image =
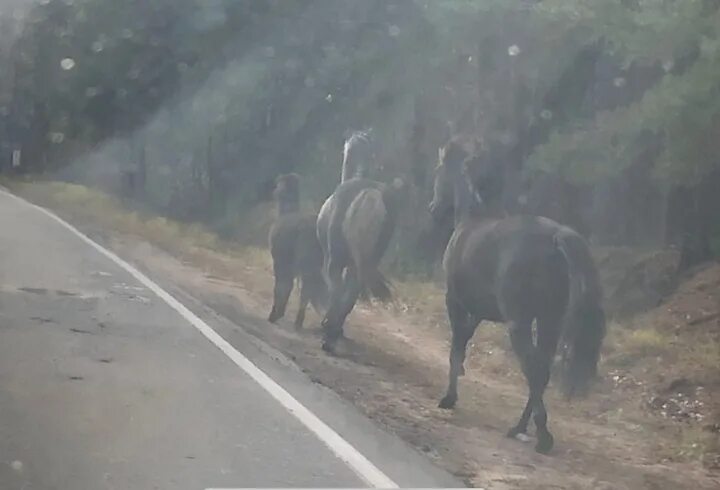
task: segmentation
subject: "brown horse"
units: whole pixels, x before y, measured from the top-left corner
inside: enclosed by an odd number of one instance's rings
[[[268,320],[273,323],[284,316],[288,300],[296,277],[300,282],[300,302],[295,321],[295,328],[302,328],[308,303],[311,302],[315,310],[320,314],[324,314],[327,291],[322,274],[323,255],[315,231],[316,215],[300,213],[299,194],[299,177],[295,174],[287,174],[277,177],[274,193],[278,208],[278,216],[270,231],[269,242],[272,257],[275,284],[273,305]]]
[[[546,218],[527,216],[504,217],[497,200],[501,194],[493,183],[502,185],[496,178],[502,173],[479,157],[467,159],[467,154],[458,142],[453,141],[441,149],[430,210],[436,222],[454,212],[455,228],[444,255],[444,266],[447,277],[446,305],[452,332],[448,390],[438,406],[451,409],[456,404],[458,376],[462,375],[467,344],[481,320],[508,323],[513,350],[518,357],[529,387],[529,397],[518,423],[507,433],[510,438],[526,433],[530,416],[534,414],[537,436],[536,451],[546,454],[555,442],[547,427],[547,414],[543,400],[558,342],[563,344],[563,389],[568,396],[584,393],[596,372],[600,349],[605,333],[605,318],[601,303],[602,295],[597,272],[585,240],[574,231]],[[532,340],[534,321],[536,325],[536,341]],[[473,182],[467,177],[469,169],[473,172]]]
[[[332,352],[337,341],[342,335],[344,322],[361,294],[368,294],[384,301],[389,300],[392,295],[387,281],[378,268],[393,233],[397,206],[395,196],[396,188],[367,178],[375,159],[372,139],[369,132],[356,131],[345,141],[343,157],[342,181],[323,205],[317,218],[317,235],[323,250],[325,276],[329,287],[330,303],[322,324],[324,337],[322,349]]]

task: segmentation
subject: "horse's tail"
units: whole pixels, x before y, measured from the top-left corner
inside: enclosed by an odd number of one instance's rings
[[[562,342],[562,389],[567,397],[571,397],[585,394],[591,382],[596,376],[601,347],[606,331],[605,315],[602,306],[602,291],[598,274],[587,243],[580,235],[569,229],[563,229],[554,236],[556,248],[563,254],[568,266],[569,282],[569,298],[565,317]]]
[[[361,191],[352,202],[343,221],[343,230],[362,288],[362,295],[366,298],[368,294],[384,302],[391,300],[392,294],[389,282],[379,270],[379,264],[390,240],[394,226],[394,210],[389,208],[382,190],[375,188],[368,188]]]

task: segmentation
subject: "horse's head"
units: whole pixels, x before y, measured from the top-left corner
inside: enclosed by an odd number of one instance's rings
[[[450,214],[453,213],[456,202],[456,198],[455,194],[458,180],[464,177],[464,172],[463,163],[469,154],[458,140],[452,140],[444,146],[439,148],[438,157],[438,162],[435,172],[433,191],[433,198],[429,206],[429,211],[434,221],[438,224],[443,223]]]
[[[362,131],[354,131],[345,139],[343,150],[342,181],[355,177],[368,177],[377,166],[377,154],[372,129]]]
[[[298,175],[293,173],[279,175],[275,181],[275,187],[273,191],[273,195],[280,207],[279,211],[294,211],[299,205],[300,192],[299,191],[300,179]]]
[[[499,154],[495,151],[486,151],[476,153],[463,162],[463,170],[469,182],[474,193],[478,195],[486,207],[498,204],[502,197],[502,193],[504,189],[504,163],[503,155]]]
[[[296,173],[280,174],[275,180],[275,187],[273,192],[273,196],[278,199],[280,199],[285,196],[292,195],[297,195],[299,192],[299,182],[300,178]]]

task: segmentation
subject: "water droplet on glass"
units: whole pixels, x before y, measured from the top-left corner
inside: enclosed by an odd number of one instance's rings
[[[49,134],[49,138],[51,142],[55,144],[59,144],[63,143],[65,139],[65,135],[63,133],[59,132],[53,132]]]
[[[74,59],[68,57],[61,60],[60,65],[62,69],[68,71],[72,69],[76,66]]]
[[[626,82],[626,79],[623,77],[616,77],[613,81],[613,85],[618,88],[621,87],[625,86]]]
[[[393,24],[388,27],[388,34],[392,37],[398,37],[400,34],[400,28],[396,25]]]
[[[510,45],[508,49],[508,55],[512,57],[516,56],[520,54],[520,48],[516,45]]]
[[[263,51],[265,56],[271,58],[275,56],[275,51],[274,47],[270,46],[266,46]]]
[[[12,462],[10,465],[13,470],[17,472],[22,472],[23,470],[23,464],[21,461],[17,460],[13,461]]]
[[[140,73],[139,69],[135,68],[133,68],[128,72],[127,77],[134,80],[139,78]]]
[[[121,37],[125,39],[131,39],[134,35],[133,31],[131,29],[127,28],[126,28],[121,31]]]
[[[177,64],[177,68],[179,72],[183,73],[187,71],[189,67],[187,64],[187,63],[182,62]]]
[[[473,59],[473,57],[472,56],[468,56],[467,61],[468,63],[472,63]]]
[[[98,40],[98,41],[93,42],[91,48],[93,52],[98,53],[102,52],[104,48],[104,44],[103,42]]]
[[[549,109],[545,109],[540,112],[540,117],[544,120],[548,120],[552,119],[553,115],[552,111],[548,110]]]
[[[99,93],[99,89],[96,87],[87,87],[85,91],[85,96],[89,98],[96,97]]]
[[[332,102],[333,100],[333,98],[332,94],[328,94],[325,99],[326,99],[327,102]]]
[[[311,88],[315,86],[315,82],[314,78],[307,76],[304,81],[304,85],[308,88]]]
[[[672,60],[667,60],[662,63],[662,67],[663,69],[666,73],[671,71],[674,67],[674,61]]]

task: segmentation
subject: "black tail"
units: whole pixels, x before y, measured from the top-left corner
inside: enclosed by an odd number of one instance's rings
[[[596,268],[587,243],[583,238],[572,230],[566,229],[555,234],[555,243],[566,259],[568,266],[570,289],[562,342],[562,389],[567,397],[580,396],[586,394],[590,384],[596,376],[601,347],[606,331],[606,323],[602,303],[602,290]]]

